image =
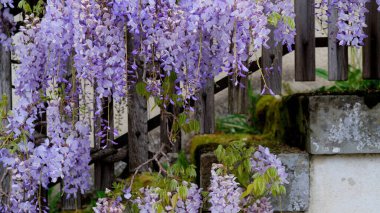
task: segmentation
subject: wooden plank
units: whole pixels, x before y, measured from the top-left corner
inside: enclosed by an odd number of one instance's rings
[[[5,96],[6,94],[7,98],[8,105],[7,109],[10,110],[12,105],[12,84],[11,75],[12,77],[11,70],[11,55],[10,51],[6,50],[6,48],[1,45],[0,46],[0,100],[4,94]]]
[[[377,11],[377,5],[375,0],[373,0],[366,4],[369,11],[366,16],[367,27],[365,28],[365,32],[368,37],[364,40],[363,55],[363,79],[380,79],[380,12]]]
[[[2,95],[6,95],[8,103],[7,107],[7,111],[11,109],[12,88],[11,75],[11,55],[10,51],[7,51],[1,44],[0,46],[0,99],[2,99]],[[4,167],[0,163],[0,182],[2,191],[6,194],[9,194],[11,189],[10,181],[11,181],[10,171],[9,171]],[[8,201],[7,197],[5,196],[1,196],[0,194],[0,203],[7,203]],[[0,119],[0,123],[4,121]]]
[[[147,124],[148,120],[147,105],[147,101],[145,97],[138,95],[135,89],[135,86],[131,86],[130,93],[130,97],[128,101],[128,145],[129,169],[130,173],[134,172],[137,167],[145,162],[149,159],[149,148],[148,131]],[[139,80],[142,81],[141,77],[143,73],[142,70],[139,70]],[[149,166],[145,166],[139,171],[144,171],[148,170]]]
[[[248,91],[247,93],[248,85],[248,76],[244,78],[242,78],[238,77],[238,80],[243,87],[239,85],[235,86],[234,83],[236,82],[230,78],[229,77],[228,88],[228,113],[231,114],[243,114],[247,113],[248,107],[247,102],[248,104]]]
[[[338,26],[337,28],[338,12],[335,7],[329,12],[331,13],[328,19],[328,63],[329,81],[340,81],[348,79],[348,51],[347,46],[342,46],[338,44],[337,38]]]
[[[296,16],[295,21],[296,25],[295,58],[295,81],[315,81],[315,20],[314,22],[315,15],[315,9],[314,0],[295,0],[295,10]]]
[[[101,120],[107,121],[110,128],[108,135],[108,140],[114,140],[114,135],[113,133],[114,131],[113,104],[112,97],[107,98],[102,100],[102,105],[103,111],[100,119],[99,115],[95,120],[94,127],[95,137],[94,142],[95,140],[95,148],[101,148],[102,144],[101,143],[102,140],[106,140],[106,138],[101,138],[95,135],[100,131],[101,127]],[[114,164],[105,162],[101,160],[94,163],[95,183],[95,189],[100,190],[104,190],[111,187],[114,180]],[[108,142],[107,148],[112,148],[112,143]]]
[[[206,83],[204,88],[201,89],[199,93],[199,99],[196,106],[196,115],[200,123],[200,134],[211,134],[215,132],[215,108],[214,101],[215,103],[214,88],[214,81],[213,79],[209,79]]]
[[[283,48],[281,44],[275,44],[274,35],[273,31],[276,27],[270,26],[271,32],[269,35],[270,40],[266,43],[269,47],[268,49],[263,47],[262,52],[262,71],[265,78],[265,82],[262,78],[262,89],[265,87],[265,83],[273,92],[276,95],[281,95],[282,83],[282,54]],[[268,95],[270,94],[269,90],[265,90],[264,94]]]

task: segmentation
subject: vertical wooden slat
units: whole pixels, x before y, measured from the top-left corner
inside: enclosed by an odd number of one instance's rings
[[[295,0],[295,10],[296,16],[295,21],[296,25],[295,58],[295,81],[315,81],[315,17],[315,9],[314,0]]]
[[[137,167],[145,162],[149,159],[149,151],[148,128],[147,124],[148,120],[147,105],[147,100],[136,92],[135,86],[131,86],[130,93],[130,97],[128,101],[128,145],[129,169],[130,173],[134,172]],[[138,70],[139,81],[137,82],[142,82],[142,78],[143,70]],[[150,167],[146,166],[139,171],[145,171]]]
[[[270,40],[266,43],[269,47],[268,49],[263,47],[262,54],[262,68],[263,74],[265,78],[265,83],[262,81],[262,90],[265,86],[265,84],[272,90],[275,95],[281,95],[282,83],[282,51],[283,47],[280,43],[275,46],[274,34],[273,30],[276,29],[272,26],[270,26],[271,32],[269,35]],[[264,94],[270,94],[269,90],[265,90]]]
[[[365,28],[365,32],[368,37],[364,40],[363,55],[363,79],[380,79],[380,12],[377,11],[377,5],[376,0],[372,0],[368,3],[367,3],[369,11],[366,16],[367,27]]]
[[[1,44],[0,46],[0,99],[2,99],[2,95],[6,95],[8,100],[7,110],[11,109],[12,88],[11,75],[11,55],[10,51],[7,51]],[[3,193],[4,191],[7,195],[10,191],[10,173],[0,164],[0,182]],[[4,196],[0,196],[0,203],[6,203],[8,199]],[[0,122],[3,122],[2,118],[1,120],[0,118]]]
[[[347,80],[348,76],[348,51],[347,46],[342,46],[338,44],[337,37],[338,28],[337,25],[338,13],[337,8],[333,7],[330,11],[330,15],[328,18],[328,63],[329,81],[336,81]]]
[[[215,132],[215,108],[214,101],[215,103],[214,92],[214,79],[208,79],[205,85],[200,91],[199,99],[197,103],[196,112],[198,118],[200,122],[200,133],[203,134],[211,134]]]
[[[114,130],[113,109],[113,104],[112,97],[108,97],[110,98],[105,99],[104,98],[102,102],[103,110],[101,117],[96,118],[94,126],[95,134],[95,147],[99,149],[102,147],[101,140],[106,140],[106,138],[101,138],[96,135],[101,129],[101,120],[107,121],[108,125],[110,129],[107,135],[108,140],[114,140],[114,133],[113,135]],[[112,163],[102,162],[101,160],[94,163],[95,173],[95,189],[100,190],[104,190],[111,187],[114,180],[114,164]],[[107,149],[112,149],[112,143],[108,142]]]
[[[10,51],[6,50],[6,48],[1,45],[0,46],[0,97],[1,99],[3,94],[7,96],[8,107],[7,105],[7,110],[11,110],[12,100],[12,92],[11,71],[11,55]]]
[[[137,93],[136,88],[136,84],[131,83],[129,91],[130,91],[130,95],[128,101],[128,167],[129,173],[135,172],[136,168],[145,162],[149,159],[149,153],[148,122],[147,99]],[[134,43],[135,39],[131,34],[126,32],[125,34],[127,54],[127,58],[130,63],[135,60],[132,55],[132,51],[134,48]],[[140,65],[137,69],[137,77],[132,75],[127,77],[129,81],[139,82],[143,82],[144,71],[141,65],[138,60],[137,62]],[[139,170],[141,171],[147,171],[151,165],[146,165]],[[126,69],[132,70],[131,66]]]
[[[248,75],[246,78],[242,78],[238,77],[240,84],[244,86],[242,87],[239,85],[235,86],[234,84],[234,80],[229,79],[228,90],[228,113],[231,114],[245,114],[247,111],[247,103],[248,95],[247,91],[248,87]]]

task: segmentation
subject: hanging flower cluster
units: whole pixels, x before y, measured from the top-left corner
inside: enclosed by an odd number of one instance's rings
[[[176,199],[175,207],[172,202],[170,205],[162,206],[164,207],[163,212],[172,212],[172,211],[180,213],[193,212],[198,212],[202,204],[202,200],[201,191],[196,184],[190,183],[183,181],[182,186],[187,187],[187,192],[185,197],[181,196],[180,188],[177,188],[177,191],[171,192],[168,193],[168,199],[172,201],[175,195]],[[152,213],[157,212],[158,206],[159,203],[163,203],[159,195],[160,188],[152,188],[146,187],[148,188],[141,188],[140,191],[142,196],[137,197],[137,199],[131,202],[136,203],[140,212]]]
[[[64,192],[69,196],[75,196],[79,192],[83,193],[89,188],[90,134],[90,123],[79,119],[81,101],[86,105],[95,103],[95,118],[101,117],[105,100],[119,101],[127,97],[129,88],[138,81],[143,81],[146,91],[162,103],[164,108],[168,104],[180,103],[190,110],[190,100],[197,100],[196,94],[206,81],[223,72],[229,75],[235,85],[240,85],[239,79],[247,76],[249,60],[262,46],[266,47],[272,27],[275,41],[290,48],[294,42],[295,28],[293,20],[295,16],[291,0],[211,0],[183,0],[179,2],[174,0],[116,0],[108,2],[96,0],[47,0],[46,10],[42,19],[31,15],[26,16],[15,39],[14,51],[22,63],[16,71],[15,92],[19,97],[19,101],[8,118],[7,134],[11,135],[18,143],[7,150],[0,148],[0,161],[12,170],[12,192],[9,205],[0,207],[10,212],[37,212],[41,207],[39,192],[40,187],[46,188],[49,183],[62,179],[64,183]],[[361,46],[365,35],[363,31],[366,0],[351,0],[337,1],[333,0],[328,6],[338,8],[338,39],[341,45]],[[13,7],[13,0],[0,0],[1,7],[0,12],[0,44],[11,49],[11,36],[15,30],[14,18],[9,11],[9,7]],[[283,183],[286,183],[286,176],[279,162],[263,148],[259,149],[252,162],[254,172],[265,173],[270,168],[276,168]],[[198,190],[195,186],[189,185],[189,199],[179,199],[176,207],[178,211],[188,211],[199,208],[201,202]],[[47,115],[47,133],[37,132],[36,128],[43,114]],[[107,122],[103,120],[101,130],[95,134],[106,139],[111,130]],[[82,87],[85,83],[90,84],[94,89],[95,94],[86,102],[90,94]],[[173,77],[174,91],[167,88],[164,80]],[[238,185],[234,185],[235,178],[227,175],[226,179],[239,194]],[[215,185],[224,185],[223,180],[215,176]],[[256,205],[267,206],[264,200]],[[146,189],[154,198],[152,189]],[[231,209],[239,208],[232,203]],[[141,199],[141,208],[145,205]]]
[[[241,206],[241,200],[240,198],[242,194],[243,190],[239,185],[237,181],[235,176],[231,174],[218,174],[218,169],[223,169],[224,166],[220,164],[213,164],[211,172],[210,195],[209,193],[210,198],[209,201],[211,205],[210,210],[212,212],[238,212],[242,209]]]
[[[224,148],[219,146],[215,153],[218,160],[221,164],[213,164],[211,171],[211,183],[209,189],[209,202],[211,205],[210,212],[232,212],[269,213],[274,211],[270,201],[270,197],[279,195],[285,193],[284,184],[288,183],[284,165],[281,162],[275,155],[269,152],[269,149],[261,146],[255,151],[252,147],[247,148],[245,143],[237,142]],[[240,154],[242,157],[235,156]]]
[[[365,44],[363,41],[367,36],[364,32],[364,28],[367,27],[365,17],[368,10],[366,7],[370,1],[368,0],[323,0],[315,6],[321,11],[317,13],[317,17],[323,21],[321,22],[327,23],[327,17],[331,15],[331,11],[337,11],[338,15],[337,22],[335,23],[337,27],[337,39],[340,45],[359,47]],[[378,11],[380,11],[380,0],[375,0],[379,6]]]
[[[16,24],[14,20],[14,16],[10,13],[10,9],[9,8],[5,8],[4,10],[0,9],[0,45],[4,46],[6,49],[10,49],[12,44],[12,41],[11,36],[14,34],[15,30]],[[6,5],[6,3],[3,4]]]
[[[287,173],[285,172],[285,168],[282,163],[277,157],[277,156],[271,153],[270,154],[269,148],[261,146],[259,146],[257,151],[255,152],[253,157],[251,159],[251,163],[253,172],[261,174],[263,174],[270,168],[275,168],[277,171],[277,173],[281,180],[281,183],[287,184],[289,182],[285,179],[287,178]]]
[[[125,207],[120,201],[121,198],[114,200],[107,198],[101,198],[97,200],[96,207],[93,208],[94,212],[97,213],[105,213],[103,212],[112,213],[123,213],[125,209]]]

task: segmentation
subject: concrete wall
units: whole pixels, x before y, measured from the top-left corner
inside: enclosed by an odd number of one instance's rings
[[[335,155],[331,156],[321,155],[315,155],[311,157],[310,192],[310,204],[308,213],[376,213],[380,212],[380,154],[370,154],[366,155]]]

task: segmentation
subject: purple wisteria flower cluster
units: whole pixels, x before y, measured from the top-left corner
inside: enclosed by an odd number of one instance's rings
[[[5,7],[9,7],[13,8],[14,7],[13,4],[13,0],[0,0],[0,4],[1,4]]]
[[[335,10],[338,14],[338,18],[336,23],[338,30],[337,35],[337,39],[340,45],[344,45],[358,47],[364,45],[363,41],[367,36],[364,32],[364,28],[367,27],[365,21],[365,16],[368,11],[366,7],[367,3],[371,0],[322,0],[320,3],[316,4],[316,7],[321,10],[317,15],[323,22],[327,23],[327,17],[331,15],[331,11]],[[379,6],[378,10],[380,11],[380,1],[376,0]]]
[[[134,68],[143,69],[146,77],[147,89],[153,96],[172,102],[183,101],[186,105],[191,98],[195,99],[196,92],[206,81],[222,72],[226,72],[234,76],[234,83],[238,85],[238,77],[246,77],[248,71],[247,64],[249,59],[262,45],[266,46],[270,30],[267,17],[275,12],[290,19],[294,18],[293,6],[290,0],[267,3],[267,1],[252,1],[248,0],[240,1],[235,0],[193,1],[181,1],[179,5],[174,1],[151,1],[147,0],[137,1],[125,1],[119,0],[114,3],[114,12],[126,20],[130,33],[134,35],[134,48],[132,52],[133,56],[128,63],[133,64],[137,61],[142,62],[140,66]],[[276,29],[276,41],[291,46],[294,42],[295,29],[290,26],[288,22],[280,21]],[[176,74],[176,83],[182,87],[176,87],[177,100],[167,100],[172,97],[165,97],[162,79],[171,76],[172,72]]]
[[[253,172],[261,174],[264,174],[267,170],[269,168],[274,168],[276,169],[279,176],[282,184],[287,184],[288,182],[286,178],[288,176],[282,163],[277,157],[277,156],[271,153],[270,154],[269,148],[261,146],[259,146],[257,151],[255,152],[253,157],[251,159],[251,163]]]
[[[16,71],[15,92],[19,97],[19,101],[8,118],[7,133],[15,138],[18,143],[16,148],[12,147],[13,151],[0,149],[1,160],[12,172],[12,191],[9,205],[0,208],[7,208],[9,212],[36,212],[40,208],[39,187],[46,188],[49,183],[62,179],[64,183],[63,191],[69,196],[75,196],[78,192],[83,193],[89,188],[90,134],[90,122],[78,118],[81,105],[95,104],[95,117],[100,118],[106,100],[118,102],[127,97],[129,89],[138,79],[142,80],[151,96],[163,101],[163,107],[170,103],[181,102],[190,110],[190,100],[196,100],[197,93],[208,80],[221,73],[228,73],[235,85],[241,85],[239,79],[247,76],[249,59],[269,40],[270,25],[274,24],[274,36],[277,43],[290,47],[294,42],[295,30],[293,20],[295,16],[291,0],[262,0],[258,1],[246,0],[183,0],[179,2],[174,0],[115,0],[107,3],[97,0],[47,0],[45,15],[41,19],[31,14],[26,16],[15,39],[14,51],[19,58],[21,63]],[[336,7],[338,11],[338,39],[341,45],[361,46],[366,34],[363,33],[366,0],[331,0],[330,4],[323,0],[328,7]],[[253,171],[261,174],[271,167],[276,168],[283,184],[286,183],[286,173],[278,159],[261,146],[251,161]],[[13,7],[13,0],[0,0],[1,7],[0,12],[0,44],[8,48],[12,47],[11,37],[16,25],[8,7]],[[233,176],[227,175],[219,177],[214,170],[213,183],[220,193],[240,194],[241,190]],[[202,205],[199,189],[194,185],[188,184],[188,200],[179,200],[176,207],[178,211],[192,211]],[[46,112],[47,132],[43,139],[37,141],[36,125]],[[175,75],[175,95],[165,92],[164,79]],[[144,201],[142,197],[139,204],[142,208],[157,199],[153,189],[144,189],[150,200]],[[103,121],[101,131],[94,134],[106,139],[111,130],[107,122]],[[225,209],[234,210],[240,208],[236,200],[231,200],[220,205]],[[95,95],[89,94],[84,85],[89,85],[94,88]],[[218,201],[215,197],[212,201],[216,205]],[[226,191],[228,187],[232,187],[233,191]],[[212,196],[225,196],[219,193]]]
[[[247,213],[273,213],[273,208],[271,204],[270,199],[266,197],[263,197],[263,198],[256,200],[256,202],[254,204],[247,207],[246,210]]]
[[[283,188],[283,185],[288,183],[285,168],[277,157],[269,152],[269,149],[261,146],[259,146],[257,150],[248,160],[248,169],[251,169],[248,175],[243,177],[237,173],[237,177],[233,169],[226,165],[220,164],[213,164],[211,171],[211,183],[209,189],[209,203],[211,204],[210,211],[213,212],[235,212],[264,213],[272,213],[273,209],[269,197],[272,195],[278,196],[277,195],[285,192],[277,192],[277,189],[272,188],[272,184],[276,188]],[[224,150],[219,147],[218,150],[225,155],[229,155],[236,152],[229,153],[229,148]],[[240,162],[233,161],[232,165],[241,164],[245,164],[244,161]],[[275,169],[276,173],[271,170],[267,172],[269,168]],[[223,161],[225,160],[218,157],[218,160]],[[247,184],[246,178],[250,179]],[[242,187],[245,183],[246,187]]]
[[[172,212],[173,210],[177,213],[198,212],[202,205],[201,189],[195,184],[184,181],[183,180],[182,185],[187,187],[187,192],[186,199],[182,199],[179,195],[175,206],[170,205],[164,206],[164,212]],[[141,213],[153,213],[157,212],[157,204],[162,202],[158,193],[159,188],[148,187],[139,189],[142,196],[141,195],[131,202],[138,204],[138,208]],[[177,188],[177,191],[173,192],[168,192],[169,201],[171,200],[174,194],[180,193]]]
[[[221,213],[239,212],[241,209],[241,197],[243,190],[239,185],[237,181],[235,176],[231,174],[220,174],[219,169],[223,169],[224,166],[221,164],[213,164],[211,171],[211,181],[209,191],[210,191],[209,198],[209,203],[211,204],[210,211],[214,213],[220,212]]]
[[[338,28],[337,39],[339,40],[339,44],[342,45],[353,46],[358,47],[364,45],[363,40],[367,37],[364,31],[364,27],[366,27],[365,20],[365,15],[368,11],[365,6],[369,0],[332,0],[332,5],[338,8],[338,20],[337,24]]]
[[[12,169],[12,193],[10,196],[10,203],[8,207],[11,212],[37,212],[40,207],[40,187],[47,188],[49,183],[56,182],[60,178],[64,178],[64,191],[68,196],[76,196],[79,190],[82,193],[90,188],[89,181],[90,177],[89,168],[90,157],[89,128],[81,121],[76,122],[73,128],[70,123],[63,122],[59,110],[59,100],[50,101],[46,111],[47,115],[48,128],[47,133],[49,137],[41,144],[37,146],[33,142],[20,143],[18,148],[21,155],[11,155],[3,150],[3,156],[1,156],[1,162],[6,166]]]
[[[193,183],[189,183],[183,180],[182,185],[188,187],[188,189],[186,199],[182,199],[180,196],[179,198],[176,205],[175,210],[176,213],[198,212],[202,205],[202,198],[201,193],[202,189],[197,186],[197,185]]]
[[[119,199],[114,200],[107,198],[101,198],[97,200],[96,207],[93,207],[94,212],[97,213],[123,213],[125,209],[125,206],[120,202],[121,198]]]

